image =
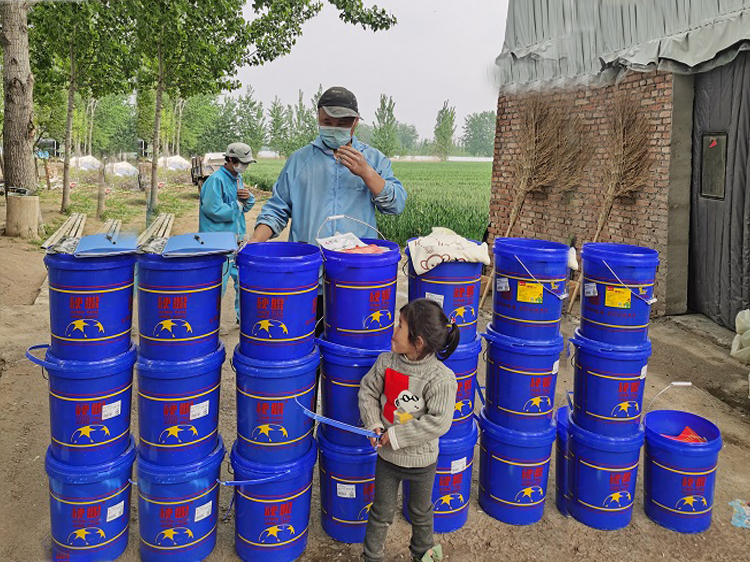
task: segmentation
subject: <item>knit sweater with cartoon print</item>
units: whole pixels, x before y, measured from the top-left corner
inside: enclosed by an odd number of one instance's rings
[[[362,379],[358,396],[360,415],[365,427],[370,430],[380,429],[388,432],[389,444],[377,450],[381,458],[400,467],[409,468],[429,466],[437,461],[439,449],[439,438],[449,430],[452,423],[456,397],[457,385],[454,373],[432,354],[414,362],[403,355],[390,352],[381,354],[371,369]]]

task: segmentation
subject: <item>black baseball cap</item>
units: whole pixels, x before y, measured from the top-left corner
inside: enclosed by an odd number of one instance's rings
[[[358,103],[354,94],[349,90],[343,87],[331,87],[322,94],[318,102],[318,109],[323,108],[328,115],[333,118],[360,117],[358,110]]]

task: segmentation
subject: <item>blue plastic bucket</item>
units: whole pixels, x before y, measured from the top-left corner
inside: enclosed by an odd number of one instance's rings
[[[111,256],[104,258],[77,258],[68,254],[47,254],[44,259],[48,272],[49,280],[51,351],[53,355],[61,359],[94,361],[123,354],[131,348],[132,309],[135,257],[131,255]]]
[[[248,358],[289,360],[309,355],[314,345],[318,291],[321,260],[320,250],[315,246],[303,243],[281,242],[246,244],[237,255],[236,262],[238,267],[241,290],[240,305],[240,350]]]
[[[488,349],[486,383],[486,415],[490,421],[516,431],[531,432],[546,431],[550,426],[553,414],[556,382],[559,369],[559,357],[564,345],[562,335],[549,342],[536,342],[504,337],[489,327],[484,335],[488,342]]]
[[[221,305],[222,271],[228,261],[225,255],[211,255],[195,257],[165,258],[156,254],[139,254],[138,259],[138,298],[139,354],[143,357],[158,360],[183,361],[212,353],[218,348]]]
[[[563,300],[566,293],[568,247],[560,243],[541,240],[518,238],[498,238],[493,245],[496,269],[495,277],[493,319],[491,326],[498,333],[506,336],[533,341],[549,341],[558,339]]]
[[[719,429],[712,422],[693,414],[680,411],[660,410],[647,413],[644,419],[645,433],[644,477],[644,504],[646,515],[658,524],[669,529],[683,533],[696,533],[705,531],[710,527],[713,507],[718,456],[723,444]],[[665,438],[664,434],[676,436],[680,434],[687,425],[701,436],[707,439],[707,443],[685,443]]]
[[[653,298],[656,272],[659,262],[657,251],[645,247],[604,243],[586,243],[582,248],[583,276],[581,335],[587,338],[617,345],[631,346],[642,345],[647,342],[651,302]]]
[[[215,549],[219,509],[219,480],[221,464],[225,455],[225,448],[220,437],[217,445],[208,456],[195,462],[179,466],[163,466],[148,462],[139,456],[137,467],[139,494],[140,555],[143,562],[158,562],[166,560],[176,560],[180,562],[201,562]]]
[[[353,254],[323,249],[325,272],[325,339],[331,342],[362,349],[389,349],[395,320],[396,283],[400,254],[399,245],[389,241],[373,239],[362,239],[366,243],[388,248],[386,252],[379,254]]]
[[[220,400],[221,371],[226,354],[222,344],[217,350],[203,357],[184,361],[157,361],[139,357],[137,365],[139,388],[139,453],[142,460],[162,465],[182,465],[198,461],[211,454],[219,443],[218,424]]]
[[[466,344],[460,344],[449,358],[442,362],[454,372],[457,382],[457,390],[455,407],[451,429],[442,437],[446,439],[454,439],[468,435],[472,432],[474,423],[474,411],[477,386],[477,373],[479,357],[482,349],[481,338],[477,335],[472,343]]]
[[[556,420],[556,445],[555,449],[556,465],[556,505],[559,511],[565,516],[569,516],[569,512],[567,503],[569,498],[567,470],[568,458],[568,449],[569,433],[568,422],[570,414],[570,408],[567,406],[563,406],[557,409]]]
[[[342,446],[331,441],[318,431],[321,516],[321,521],[324,531],[335,540],[346,543],[363,543],[370,509],[374,496],[377,453],[369,443],[365,446],[355,447]]]
[[[617,530],[629,525],[632,514],[640,451],[644,438],[643,429],[629,437],[607,437],[580,428],[571,417],[569,421],[568,464],[568,482],[570,497],[568,504],[569,512],[575,519],[588,526],[603,530]]]
[[[367,350],[353,348],[317,339],[321,352],[321,391],[322,415],[355,426],[362,427],[359,411],[358,394],[361,380],[374,364],[380,354],[391,349]],[[329,442],[348,447],[371,447],[366,437],[328,425],[321,425],[320,429]]]
[[[450,321],[456,322],[460,330],[460,344],[471,344],[476,337],[479,306],[481,278],[483,263],[453,262],[442,263],[422,275],[417,275],[413,267],[408,246],[405,251],[408,260],[409,270],[408,295],[410,301],[420,298],[427,298],[438,302],[443,308]]]
[[[578,426],[592,432],[610,436],[629,436],[638,432],[641,418],[643,398],[648,359],[651,354],[651,345],[649,341],[637,347],[626,348],[587,339],[581,336],[579,330],[569,342],[575,346],[575,359],[574,402],[573,419]]]
[[[434,532],[439,533],[447,533],[455,531],[463,527],[467,521],[470,501],[474,450],[478,434],[476,422],[472,419],[472,425],[467,435],[454,439],[449,439],[444,436],[439,440],[439,453],[432,497],[434,518]],[[410,522],[408,510],[409,490],[409,481],[403,481],[403,488],[404,497],[403,506],[403,516]]]
[[[307,544],[312,489],[313,469],[318,455],[314,444],[305,455],[289,463],[271,466],[249,461],[240,455],[236,443],[230,456],[235,477],[239,484],[235,489],[236,531],[235,546],[238,555],[244,562],[291,562],[299,557],[305,549]]]
[[[545,503],[552,447],[556,434],[554,423],[550,423],[545,432],[527,433],[511,430],[492,423],[486,416],[484,408],[480,414],[481,440],[479,481],[480,479],[479,503],[483,510],[492,517],[508,524],[519,525],[533,524],[542,518]]]
[[[49,479],[52,548],[52,561],[72,560],[78,562],[101,562],[114,560],[120,556],[127,547],[130,516],[131,473],[135,455],[135,446],[131,438],[128,447],[119,457],[104,463],[85,466],[73,466],[56,460],[49,449],[45,459],[45,466]]]
[[[136,360],[135,345],[127,352],[111,358],[97,361],[81,361],[60,359],[48,351],[44,360],[35,357],[30,353],[36,349],[44,349],[50,347],[45,344],[29,348],[26,355],[32,362],[43,367],[49,375],[49,393],[51,438],[50,453],[58,460],[71,465],[86,465],[97,464],[119,458],[128,447],[130,440],[130,421],[133,373],[133,366]]]
[[[246,357],[237,346],[232,363],[236,371],[237,399],[237,426],[238,438],[236,446],[240,455],[249,461],[268,464],[288,463],[305,455],[313,444],[313,420],[305,415],[295,401],[310,410],[314,410],[316,374],[320,359],[317,347],[305,357],[287,361],[263,361]]]

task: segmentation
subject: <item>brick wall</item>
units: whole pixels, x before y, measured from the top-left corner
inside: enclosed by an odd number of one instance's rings
[[[574,234],[577,238],[577,248],[593,237],[604,198],[604,169],[607,164],[603,147],[608,130],[607,103],[617,89],[634,92],[641,100],[641,106],[648,116],[650,133],[649,146],[654,158],[652,181],[641,192],[616,201],[609,220],[600,237],[600,241],[648,246],[660,252],[661,263],[657,276],[656,294],[660,301],[653,307],[654,314],[663,315],[665,311],[665,294],[667,267],[668,202],[672,105],[672,75],[667,73],[632,73],[616,86],[591,86],[575,90],[554,90],[548,94],[554,98],[575,97],[575,110],[584,121],[584,142],[593,153],[584,184],[571,193],[550,190],[528,196],[511,235],[545,239],[567,243]],[[498,102],[497,133],[493,168],[490,210],[490,238],[505,235],[514,196],[514,158],[518,152],[515,137],[519,121],[518,102],[523,93],[511,94],[501,92]]]

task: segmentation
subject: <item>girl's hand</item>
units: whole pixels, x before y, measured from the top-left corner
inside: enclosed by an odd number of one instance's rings
[[[380,445],[378,446],[384,447],[389,444],[389,434],[386,430],[386,432],[382,434],[380,440]]]
[[[381,445],[381,443],[379,439],[374,437],[370,437],[368,438],[373,448],[378,449]],[[379,436],[381,436],[382,432],[381,428],[377,428],[373,431]]]

